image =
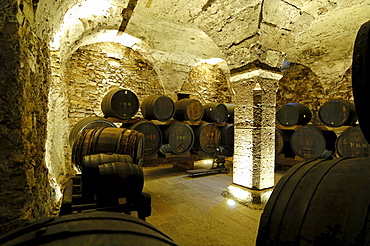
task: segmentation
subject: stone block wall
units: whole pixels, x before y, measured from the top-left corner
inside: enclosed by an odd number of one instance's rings
[[[54,199],[56,191],[49,185],[48,174],[44,159],[46,128],[47,99],[49,84],[49,77],[48,50],[45,42],[37,37],[30,27],[33,21],[32,3],[13,1],[1,1],[0,8],[3,12],[0,18],[0,106],[0,180],[0,233],[15,228],[25,222],[53,214],[53,210],[57,202]]]
[[[303,65],[292,63],[289,68],[283,69],[283,77],[279,82],[279,88],[277,92],[277,109],[286,103],[297,102],[305,105],[312,111],[312,118],[311,122],[319,124],[321,123],[318,117],[318,112],[322,104],[323,104],[327,101],[334,99],[342,99],[351,101],[353,104],[353,98],[351,80],[351,69],[347,70],[345,74],[341,78],[339,83],[325,83],[309,68]]]
[[[164,94],[163,87],[159,84],[159,80],[157,75],[151,64],[142,57],[139,53],[119,44],[113,43],[99,43],[83,47],[76,51],[71,57],[66,66],[65,78],[69,97],[69,118],[71,126],[80,119],[89,116],[104,116],[101,110],[101,103],[105,94],[112,89],[119,88],[130,90],[136,94],[140,103],[147,97],[154,94]]]
[[[182,91],[187,91],[193,93],[194,97],[200,100],[203,104],[211,102],[226,103],[231,103],[232,99],[232,93],[228,77],[228,74],[216,65],[206,64],[208,63],[203,63],[199,65],[194,67],[190,71],[188,76],[188,80],[182,86]]]

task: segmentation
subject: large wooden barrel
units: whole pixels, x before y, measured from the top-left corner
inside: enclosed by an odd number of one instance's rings
[[[296,125],[305,125],[310,122],[312,115],[311,111],[308,107],[300,103],[287,103],[279,108],[276,113],[276,118],[279,124],[283,125],[288,127]]]
[[[320,107],[318,115],[320,120],[323,124],[327,126],[334,127],[346,126],[355,125],[357,120],[356,113],[354,105],[350,101],[341,99],[331,100],[326,102]]]
[[[0,237],[0,244],[4,246],[17,245],[62,245],[69,246],[73,245],[90,246],[136,245],[145,246],[154,246],[177,245],[172,239],[160,231],[152,225],[144,221],[133,216],[118,213],[108,212],[90,212],[86,213],[80,213],[58,217],[51,217],[38,220],[20,228],[12,231]]]
[[[153,122],[146,120],[140,120],[129,127],[129,129],[130,129],[142,132],[144,135],[144,157],[150,157],[155,155],[159,150],[162,144],[162,133],[157,125],[156,126]]]
[[[229,103],[224,105],[227,107],[228,113],[228,117],[226,121],[226,122],[230,123],[234,123],[234,116],[235,104]]]
[[[326,158],[330,156],[335,150],[335,142],[337,137],[335,133],[331,131],[324,131],[313,125],[307,125],[297,130],[292,134],[291,139],[291,147],[295,154],[305,159]]]
[[[217,103],[213,102],[211,103],[207,103],[204,105],[203,106],[204,109],[203,120],[209,122],[222,123],[226,122],[226,121],[228,117],[228,111],[227,107],[223,104],[221,103]]]
[[[77,167],[81,169],[82,165],[82,161],[84,156],[102,153],[114,153],[118,154],[129,155],[132,157],[135,164],[140,164],[143,158],[144,148],[144,134],[138,131],[123,128],[97,127],[98,128],[84,130],[79,136],[77,140],[76,140],[72,149],[72,161]]]
[[[76,122],[71,129],[69,136],[69,140],[70,146],[73,146],[74,141],[77,139],[79,133],[83,131],[85,129],[92,129],[98,127],[116,127],[115,124],[102,117],[91,116],[82,119]]]
[[[174,118],[179,121],[189,121],[193,122],[201,120],[203,116],[204,112],[203,106],[201,102],[200,101],[196,99],[185,98],[175,102],[175,113]]]
[[[352,60],[352,87],[356,111],[360,126],[361,129],[367,142],[370,143],[370,122],[369,107],[370,99],[369,95],[370,89],[370,46],[370,21],[368,21],[362,24],[357,33],[354,45]]]
[[[283,154],[287,157],[292,156],[293,152],[292,147],[291,149],[290,143],[291,137],[294,132],[294,130],[284,130],[277,128],[275,128],[275,155]]]
[[[361,130],[357,125],[356,127],[352,127],[346,130],[340,134],[336,142],[336,151],[339,157],[370,157],[370,146],[365,139]]]
[[[172,153],[178,155],[184,154],[192,148],[194,144],[194,133],[192,129],[189,125],[182,122],[177,121],[172,124],[168,126],[162,126],[163,140],[163,144],[160,149],[162,153]]]
[[[316,160],[295,165],[281,178],[275,187],[267,203],[261,216],[256,245],[260,246],[313,245],[369,245],[370,241],[369,213],[370,209],[370,195],[369,191],[370,183],[370,158],[344,158],[329,160]]]
[[[104,97],[101,104],[101,108],[103,113],[105,117],[113,117],[121,119],[129,119],[135,115],[138,111],[139,107],[139,101],[135,93],[129,90],[123,89],[113,89],[108,92]]]
[[[163,95],[151,95],[146,98],[141,104],[141,112],[146,119],[151,120],[167,121],[171,119],[173,116],[175,112],[175,106],[174,102],[170,97]]]
[[[220,143],[220,131],[217,126],[211,123],[205,123],[207,122],[195,127],[194,130],[195,140],[193,148],[197,151],[202,151],[206,153],[214,153],[217,149]]]

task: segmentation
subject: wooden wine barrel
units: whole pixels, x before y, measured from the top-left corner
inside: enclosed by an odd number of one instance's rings
[[[12,231],[0,237],[0,244],[4,246],[17,245],[62,245],[69,246],[73,245],[90,246],[136,245],[151,246],[177,245],[172,239],[160,231],[152,225],[144,221],[133,216],[119,213],[107,212],[89,212],[87,213],[80,213],[56,217],[51,217],[38,220],[20,228]]]
[[[128,188],[123,186],[132,186],[132,194],[140,194],[142,190],[141,185],[144,179],[141,169],[137,164],[135,168],[128,165],[134,165],[130,155],[108,154],[96,154],[92,155],[84,156],[83,161],[81,180],[82,185],[81,192],[84,199],[93,202],[98,196],[100,205],[103,202],[105,206],[112,206],[117,205],[118,198],[122,197],[126,197],[131,194],[131,191],[127,191]],[[103,181],[104,177],[101,177],[100,166],[104,165],[109,163],[119,163],[120,166],[125,165],[126,171],[122,174],[124,179],[123,184],[119,183],[119,178],[111,176],[111,180]],[[138,180],[130,184],[126,182],[127,177],[131,175]],[[102,192],[106,194],[98,194],[103,188],[107,190]],[[111,191],[114,186],[115,188],[122,187],[118,189],[113,189],[114,193]],[[123,191],[126,195],[121,195]]]
[[[339,99],[331,100],[326,102],[320,107],[318,115],[320,120],[324,125],[332,127],[348,126],[356,124],[357,118],[354,105],[350,101]]]
[[[279,124],[288,127],[296,125],[305,125],[310,122],[312,115],[311,111],[308,107],[300,103],[289,103],[282,106],[277,110],[276,114],[276,118]]]
[[[90,116],[92,117],[87,117],[80,120],[72,127],[69,136],[69,140],[70,146],[73,146],[74,141],[77,139],[79,133],[83,131],[85,129],[92,129],[96,127],[116,127],[115,124],[102,117]]]
[[[138,131],[123,128],[97,127],[98,128],[84,130],[79,136],[74,145],[72,149],[72,161],[80,170],[82,167],[82,161],[84,156],[102,153],[113,153],[126,155],[130,155],[135,163],[140,165],[143,158],[144,148],[144,134]]]
[[[222,123],[226,122],[226,121],[228,117],[228,111],[227,107],[223,104],[219,103],[213,103],[207,103],[204,105],[203,106],[204,109],[203,120],[209,122]]]
[[[293,152],[292,147],[291,149],[290,143],[291,137],[294,132],[294,130],[284,130],[277,128],[275,128],[275,155],[284,154],[286,157],[291,156],[292,156]]]
[[[228,117],[226,121],[226,122],[230,123],[234,123],[234,116],[235,104],[230,103],[228,104],[223,104],[227,107],[228,113]]]
[[[370,205],[370,194],[367,189],[370,185],[370,158],[343,158],[330,160],[315,160],[295,165],[281,178],[275,187],[267,203],[261,216],[256,245],[260,246],[313,245],[368,245],[370,241],[369,213]]]
[[[369,157],[370,155],[370,146],[367,142],[362,133],[361,129],[357,126],[356,127],[352,127],[346,130],[340,134],[336,142],[336,148],[337,154],[341,157]]]
[[[201,120],[203,116],[204,112],[203,106],[201,102],[200,101],[196,99],[185,98],[175,102],[175,113],[174,118],[179,121],[189,121],[193,122]]]
[[[330,156],[334,152],[335,148],[336,134],[331,131],[324,131],[313,125],[307,125],[297,130],[292,134],[291,139],[291,147],[295,154],[305,159],[326,158]]]
[[[220,131],[220,146],[223,146],[228,149],[232,151],[234,151],[234,125],[232,124],[226,124],[228,125],[218,127]]]
[[[195,127],[194,130],[195,139],[193,148],[198,151],[202,151],[206,153],[214,153],[217,149],[220,143],[220,131],[217,126],[211,123],[206,123],[206,122],[198,126]]]
[[[139,107],[139,101],[136,95],[132,91],[124,89],[113,89],[108,92],[104,97],[101,104],[101,108],[103,113],[105,117],[113,117],[121,119],[129,119],[135,115],[138,111]]]
[[[132,157],[129,155],[125,155],[112,153],[108,153],[104,154],[100,153],[101,154],[88,155],[84,156],[83,158],[82,165],[82,169],[85,165],[86,166],[98,165],[112,162],[122,162],[133,163]]]
[[[177,121],[169,126],[162,126],[163,140],[163,144],[160,150],[163,153],[172,153],[178,155],[183,154],[189,151],[193,147],[194,143],[194,133],[192,129],[189,125],[182,122]]]
[[[129,127],[129,129],[135,130],[143,133],[144,135],[144,157],[150,157],[155,155],[159,150],[162,144],[162,133],[158,127],[158,126],[153,123],[153,122],[146,120],[140,120]]]
[[[352,87],[356,111],[359,122],[360,127],[363,134],[368,143],[370,143],[370,122],[369,107],[368,107],[370,100],[369,94],[370,90],[370,27],[370,21],[365,22],[367,23],[362,24],[357,33],[354,45],[352,64]]]
[[[151,120],[167,121],[171,119],[174,115],[175,111],[175,106],[174,102],[170,97],[163,95],[151,95],[146,98],[141,104],[141,112],[146,119]]]
[[[132,199],[141,195],[144,185],[144,175],[141,167],[132,163],[126,162],[113,162],[97,165],[93,164],[88,166],[84,166],[82,173],[82,182],[83,192],[90,188],[94,192],[98,206],[102,207],[118,205],[118,198],[125,198]]]

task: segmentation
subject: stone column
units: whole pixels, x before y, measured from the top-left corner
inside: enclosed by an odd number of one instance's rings
[[[275,148],[275,122],[276,100],[276,92],[278,88],[278,81],[281,79],[282,75],[275,72],[261,69],[254,69],[231,77],[231,84],[235,93],[234,97],[235,109],[235,116],[234,127],[235,131],[234,163],[233,183],[228,187],[227,196],[239,202],[247,205],[258,204],[264,204],[267,200],[272,191],[274,184]]]

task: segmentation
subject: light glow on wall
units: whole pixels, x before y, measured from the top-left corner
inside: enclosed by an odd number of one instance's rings
[[[65,36],[72,35],[69,32],[69,30],[79,29],[82,24],[82,19],[89,19],[87,18],[93,19],[99,16],[108,16],[113,8],[117,8],[113,4],[106,0],[87,0],[77,4],[68,10],[64,17],[63,22],[58,32],[54,35],[54,39],[50,44],[50,48],[53,50],[58,50],[61,44],[61,39]]]

